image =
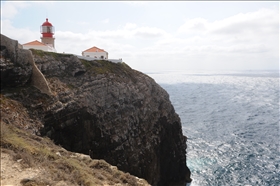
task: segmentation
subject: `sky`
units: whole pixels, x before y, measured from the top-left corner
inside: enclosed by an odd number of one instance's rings
[[[81,55],[82,51],[95,46],[108,52],[110,59],[121,59],[127,64],[134,69],[144,72],[189,71],[228,71],[251,70],[279,70],[279,1],[250,1],[246,2],[234,1],[137,1],[20,1],[1,1],[1,34],[18,41],[22,44],[36,40],[41,41],[40,27],[47,18],[55,28],[55,45],[57,52]]]

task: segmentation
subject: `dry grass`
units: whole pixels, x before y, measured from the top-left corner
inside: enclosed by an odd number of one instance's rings
[[[12,119],[6,115],[4,119],[1,116],[1,151],[4,152],[9,153],[15,160],[22,159],[21,163],[22,167],[27,168],[29,167],[34,168],[44,169],[45,174],[40,176],[35,179],[25,179],[21,180],[21,184],[25,186],[39,186],[54,185],[62,180],[69,185],[82,185],[86,186],[99,185],[149,185],[145,180],[141,180],[127,173],[120,171],[115,167],[102,160],[95,160],[91,159],[87,156],[81,154],[70,152],[54,144],[50,139],[37,136],[15,126],[7,121]],[[20,107],[20,104],[13,100],[10,100],[1,96],[1,112],[6,105],[17,105],[14,107]],[[13,108],[16,110],[21,114],[18,110],[18,108]],[[29,122],[26,115],[26,122]]]

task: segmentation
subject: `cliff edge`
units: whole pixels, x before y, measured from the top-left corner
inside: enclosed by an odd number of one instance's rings
[[[32,54],[27,50],[20,49],[17,42],[1,35],[1,92],[3,96],[21,103],[28,112],[29,116],[34,122],[28,126],[17,123],[17,127],[22,128],[38,135],[46,136],[69,151],[87,154],[93,159],[103,159],[121,170],[145,179],[152,185],[163,185],[184,184],[191,181],[190,172],[186,164],[186,139],[183,135],[179,116],[175,113],[167,92],[163,89],[150,77],[138,71],[132,69],[124,63],[113,63],[106,61],[90,61],[79,59],[74,55],[45,52],[38,50],[31,50]],[[34,75],[33,62],[43,75],[43,80],[40,75]]]

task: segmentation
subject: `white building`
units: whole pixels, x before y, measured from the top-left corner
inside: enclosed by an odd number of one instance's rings
[[[23,49],[36,49],[51,52],[56,52],[55,45],[54,39],[55,41],[54,34],[54,26],[48,21],[48,17],[45,22],[41,25],[41,32],[42,36],[41,38],[41,42],[37,41],[37,40],[23,44]]]
[[[89,57],[97,59],[108,59],[108,52],[104,51],[106,50],[100,49],[98,48],[94,46],[94,47],[88,49],[82,52],[82,56],[87,57]]]
[[[45,44],[36,40],[28,43],[26,43],[22,45],[23,49],[34,49],[46,51],[51,52],[56,52],[55,47],[54,49],[51,45]]]

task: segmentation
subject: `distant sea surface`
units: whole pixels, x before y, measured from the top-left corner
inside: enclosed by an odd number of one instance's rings
[[[217,72],[213,73],[203,72],[198,73],[188,72],[146,73],[151,77],[169,93],[171,101],[177,113],[181,119],[184,135],[188,136],[187,147],[187,164],[191,171],[193,181],[190,186],[224,186],[228,185],[257,186],[280,186],[280,148],[279,143],[280,139],[279,124],[279,71],[249,71],[247,72],[233,72],[221,73]]]

